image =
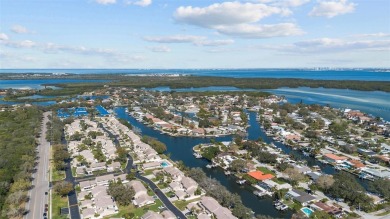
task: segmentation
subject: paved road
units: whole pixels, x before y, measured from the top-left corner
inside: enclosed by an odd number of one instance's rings
[[[77,196],[75,189],[68,194],[69,209],[70,217],[72,219],[81,219],[78,203]],[[73,177],[72,172],[70,161],[69,159],[66,163],[65,175],[66,175],[65,181],[67,181],[71,183],[75,186],[76,186],[75,178]],[[65,144],[67,145],[66,141]]]
[[[144,177],[137,173],[136,176],[139,179],[148,184],[149,187],[155,192],[158,197],[169,210],[178,218],[182,218],[183,219],[187,217],[175,206],[174,206],[161,190],[155,185],[153,181],[149,180],[149,179]]]
[[[45,192],[48,192],[49,188],[49,179],[48,175],[49,171],[49,153],[50,143],[46,139],[46,131],[47,129],[46,124],[48,121],[48,116],[51,112],[45,112],[43,115],[43,119],[42,123],[41,134],[39,140],[39,144],[37,148],[38,156],[39,158],[37,162],[36,172],[33,176],[34,180],[33,181],[33,187],[30,191],[30,200],[27,206],[27,208],[29,211],[25,218],[28,219],[34,219],[43,218],[44,210],[45,210],[45,206],[48,202],[48,195],[45,195]]]

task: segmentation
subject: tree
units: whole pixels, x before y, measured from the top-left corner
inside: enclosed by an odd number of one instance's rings
[[[332,186],[335,181],[333,178],[333,176],[329,175],[322,175],[317,179],[316,183],[319,188],[325,191],[326,191]]]
[[[390,201],[390,180],[384,179],[378,179],[374,181],[369,183],[368,190],[379,194],[383,196],[386,200]]]
[[[133,188],[126,185],[126,186],[121,183],[119,183],[111,182],[107,190],[108,194],[112,196],[119,205],[125,206],[131,204],[133,198],[135,194],[135,192]]]
[[[211,160],[216,157],[216,156],[220,151],[218,147],[210,146],[212,147],[209,147],[202,149],[202,156],[205,158],[209,160]]]
[[[370,197],[366,195],[366,191],[356,180],[353,175],[343,172],[334,175],[334,179],[335,181],[332,186],[328,189],[328,193],[333,197],[342,198],[351,205],[355,207],[360,206],[364,211],[372,209],[373,205],[373,201]]]
[[[289,180],[293,183],[291,184],[296,184],[300,181],[303,181],[305,178],[304,174],[300,173],[297,169],[293,168],[286,168],[288,169],[284,169],[286,170],[282,172],[287,175]]]
[[[235,159],[237,160],[233,160],[230,165],[230,169],[235,172],[238,172],[244,169],[245,167],[246,169],[246,161],[242,159]]]
[[[60,181],[62,182],[57,182],[54,186],[54,191],[56,191],[59,195],[64,196],[68,195],[73,189],[73,184],[69,182],[65,181]]]

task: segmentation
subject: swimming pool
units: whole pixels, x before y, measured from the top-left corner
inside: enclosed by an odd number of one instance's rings
[[[301,208],[301,210],[307,217],[311,217],[310,216],[314,211],[307,207],[303,207],[305,208]]]
[[[161,164],[162,168],[163,166],[164,168],[169,166],[170,165],[166,162],[164,160]]]

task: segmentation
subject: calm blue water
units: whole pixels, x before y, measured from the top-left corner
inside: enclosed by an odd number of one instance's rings
[[[280,212],[273,207],[271,198],[260,199],[255,196],[251,187],[247,187],[238,185],[235,178],[225,176],[223,171],[218,168],[212,169],[208,169],[205,167],[209,162],[203,159],[196,159],[192,154],[192,148],[196,145],[202,143],[209,143],[211,139],[209,138],[179,137],[173,137],[168,135],[162,134],[155,130],[139,122],[132,117],[126,114],[125,109],[121,107],[114,109],[114,111],[118,117],[128,120],[133,126],[139,128],[143,135],[151,136],[156,138],[167,145],[167,150],[166,154],[169,154],[170,158],[175,161],[183,161],[186,166],[191,167],[200,167],[209,176],[216,179],[230,191],[239,194],[245,206],[249,207],[257,214],[264,214],[272,217],[291,218],[291,211]],[[256,115],[252,113],[254,117],[250,121],[251,127],[249,130],[249,137],[257,139],[261,133],[257,131],[260,129],[259,125],[255,120]],[[232,140],[231,136],[225,136],[216,138],[217,141],[230,141]]]
[[[36,80],[0,80],[0,89],[6,89],[10,88],[17,89],[42,89],[45,87],[41,85],[43,84],[53,84],[72,83],[76,83],[97,82],[106,82],[109,80],[89,80],[69,79],[38,79]]]
[[[202,76],[214,76],[240,78],[296,78],[311,79],[334,80],[354,80],[377,81],[390,81],[390,73],[389,69],[384,70],[382,69],[364,69],[354,70],[350,69],[338,70],[325,70],[317,71],[305,69],[0,69],[0,73],[61,73],[84,74],[188,74]]]
[[[360,91],[344,89],[316,88],[301,87],[299,88],[284,88],[263,90],[280,96],[284,96],[291,103],[298,103],[302,100],[305,104],[316,104],[325,105],[329,104],[331,107],[338,108],[349,108],[362,111],[373,115],[381,117],[390,122],[390,93],[378,91]],[[171,89],[168,87],[159,87],[150,89],[150,90],[163,91],[171,91],[184,92],[189,91],[193,92],[212,91],[257,91],[254,89],[241,89],[234,87],[220,87],[214,86],[212,87],[189,88],[177,89]]]
[[[305,104],[312,104],[329,105],[336,108],[347,108],[359,110],[373,115],[381,117],[386,120],[390,122],[390,93],[377,91],[359,91],[343,89],[312,88],[303,87],[301,88],[284,88],[268,90],[264,90],[280,96],[285,96],[289,103],[298,103],[302,100]]]
[[[271,198],[266,198],[258,199],[252,192],[254,188],[247,186],[241,186],[236,183],[236,178],[229,176],[225,176],[223,171],[219,168],[212,169],[208,169],[205,167],[209,162],[203,159],[197,159],[191,154],[193,153],[192,148],[197,144],[210,142],[211,138],[198,138],[182,136],[178,137],[173,137],[159,132],[139,122],[125,112],[125,108],[119,107],[114,110],[117,117],[128,120],[134,127],[136,127],[141,131],[142,135],[147,135],[156,138],[167,145],[167,153],[173,161],[183,161],[186,166],[191,167],[200,167],[209,176],[216,179],[230,191],[230,192],[239,194],[245,206],[249,207],[257,214],[262,214],[280,218],[290,218],[292,213],[291,211],[284,212],[280,212],[273,207],[272,200]],[[337,172],[329,165],[325,165],[319,162],[315,159],[311,157],[307,157],[298,151],[293,150],[280,142],[276,142],[271,138],[267,136],[256,120],[256,113],[252,112],[249,112],[249,118],[248,139],[252,140],[256,140],[260,137],[268,144],[272,143],[281,149],[286,154],[291,154],[299,160],[306,160],[309,167],[310,166],[319,165],[323,173],[330,174],[334,174]],[[233,137],[229,136],[215,138],[218,141],[231,141]],[[356,179],[363,187],[367,188],[367,181]]]

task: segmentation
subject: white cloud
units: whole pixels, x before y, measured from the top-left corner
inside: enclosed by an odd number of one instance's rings
[[[144,40],[149,42],[166,43],[191,43],[197,41],[204,40],[205,38],[206,37],[191,35],[173,35],[169,36],[147,36],[143,38]]]
[[[300,35],[304,33],[298,26],[292,23],[278,23],[280,24],[266,25],[260,25],[244,24],[232,26],[222,26],[217,28],[218,32],[228,35],[245,38],[265,38],[285,36],[289,36]]]
[[[152,0],[138,0],[140,1],[136,1],[132,4],[137,5],[143,7],[150,6],[148,5],[152,4]]]
[[[236,37],[251,38],[259,38],[274,37],[298,35],[303,34],[303,32],[297,25],[292,23],[262,24],[257,23],[262,19],[274,15],[287,16],[292,13],[290,10],[284,7],[269,6],[264,4],[258,3],[223,2],[225,3],[217,3],[203,8],[190,6],[184,7],[179,7],[175,12],[174,17],[177,22],[198,26],[215,30],[219,33]],[[300,4],[308,0],[289,0],[290,4]]]
[[[5,41],[9,39],[9,37],[4,33],[0,33],[0,41]]]
[[[352,13],[355,9],[356,4],[351,2],[348,2],[348,0],[334,0],[330,1],[326,0],[328,1],[319,1],[318,5],[313,8],[309,14],[311,16],[324,16],[328,18],[331,18],[340,15],[350,13]]]
[[[110,4],[115,4],[116,2],[116,0],[94,0],[99,4],[107,5]]]
[[[11,31],[13,31],[15,33],[21,34],[30,33],[30,32],[26,27],[19,25],[15,25],[11,27]]]
[[[234,40],[228,39],[226,40],[205,40],[197,41],[193,42],[194,45],[203,46],[220,46],[229,45],[234,43]]]
[[[8,41],[3,41],[3,44],[6,46],[16,48],[31,48],[36,46],[36,43],[30,40],[16,41],[10,41],[6,40]]]
[[[146,7],[152,4],[152,0],[125,0],[125,4],[130,5],[135,5],[143,7]]]
[[[171,51],[171,49],[167,46],[164,45],[160,46],[156,46],[148,47],[151,51],[155,52],[159,52],[166,53]]]
[[[307,52],[319,52],[317,51],[326,52],[334,52],[352,50],[359,50],[363,49],[366,50],[377,49],[390,51],[390,40],[348,40],[329,38],[319,38],[321,39],[316,39],[305,41],[295,43],[295,45],[300,51]]]
[[[358,34],[353,36],[360,37],[379,37],[377,38],[384,37],[390,37],[390,33],[384,33],[380,32],[378,33],[362,34]]]
[[[220,26],[227,26],[240,24],[245,23],[253,23],[258,21],[264,18],[274,14],[278,14],[286,16],[292,13],[290,10],[276,7],[268,6],[264,4],[243,3],[237,2],[226,2],[220,3],[213,4],[207,7],[202,8],[189,6],[185,7],[182,6],[177,9],[174,15],[175,20],[179,22],[198,26],[210,28],[214,28]]]
[[[169,35],[167,36],[147,36],[143,38],[145,41],[159,43],[192,43],[193,45],[200,46],[221,46],[228,45],[234,43],[234,40],[228,39],[218,40],[214,40],[206,39],[208,38],[203,36],[189,35]]]

